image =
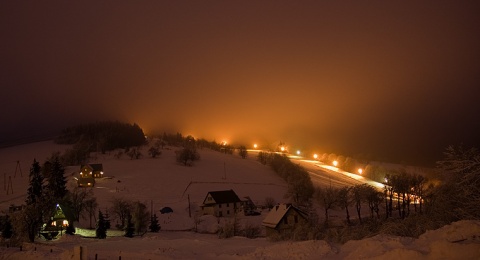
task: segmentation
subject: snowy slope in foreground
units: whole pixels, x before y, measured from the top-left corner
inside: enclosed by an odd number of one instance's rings
[[[253,239],[238,237],[227,239],[219,239],[214,235],[199,234],[187,232],[161,232],[157,234],[148,234],[141,238],[130,238],[118,237],[102,240],[81,238],[77,236],[64,236],[60,239],[52,243],[25,244],[22,252],[17,248],[0,248],[0,259],[73,259],[74,247],[81,245],[91,259],[108,259],[163,259],[310,259],[463,259],[480,259],[480,221],[460,221],[436,230],[427,232],[417,239],[381,235],[357,241],[351,241],[341,246],[335,247],[323,241],[281,242],[270,242],[263,238]]]
[[[54,241],[45,241],[39,240],[34,244],[25,243],[22,249],[0,247],[0,259],[72,259],[74,248],[81,245],[90,259],[118,259],[169,259],[317,259],[321,258],[334,259],[480,259],[480,221],[461,221],[434,231],[428,231],[418,239],[388,236],[381,235],[358,241],[351,241],[341,246],[331,245],[323,241],[283,242],[270,242],[264,238],[252,239],[237,237],[226,239],[218,239],[216,235],[165,231],[187,229],[192,226],[191,220],[188,216],[188,195],[193,208],[199,207],[208,191],[233,188],[240,196],[250,196],[256,202],[261,202],[268,196],[275,198],[278,202],[282,202],[286,189],[285,183],[266,167],[258,163],[252,158],[244,160],[237,155],[226,155],[207,150],[201,150],[201,160],[192,167],[184,167],[174,164],[174,150],[165,150],[159,159],[144,158],[139,160],[131,160],[125,157],[119,160],[110,155],[98,155],[96,162],[103,163],[106,175],[112,177],[99,182],[95,191],[101,209],[108,207],[112,198],[123,197],[143,201],[148,205],[152,202],[156,213],[163,206],[171,206],[175,212],[167,217],[160,214],[162,230],[156,234],[148,233],[144,236],[135,238],[113,237],[101,240],[76,236],[66,236]],[[0,149],[0,167],[8,176],[12,176],[13,194],[0,193],[0,210],[6,210],[11,203],[19,204],[23,203],[28,185],[28,171],[34,157],[42,162],[53,151],[66,149],[50,142],[43,142],[29,145]],[[66,173],[70,182],[79,167],[68,167]],[[21,163],[23,177],[14,177],[17,161]],[[265,214],[247,220],[261,222]]]

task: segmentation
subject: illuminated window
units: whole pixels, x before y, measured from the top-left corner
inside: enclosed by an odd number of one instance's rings
[[[68,221],[67,220],[63,220],[63,226],[68,226]]]

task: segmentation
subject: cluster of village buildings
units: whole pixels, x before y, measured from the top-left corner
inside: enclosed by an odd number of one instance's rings
[[[246,196],[242,201],[234,191],[230,189],[231,190],[213,191],[207,192],[206,196],[201,206],[202,213],[205,215],[212,215],[218,217],[233,217],[239,214],[247,215],[260,215],[256,206],[250,198]],[[307,215],[299,209],[290,204],[279,204],[271,208],[262,223],[265,228],[267,236],[289,232],[293,231],[298,226],[307,222]],[[104,177],[103,164],[87,164],[81,166],[79,176],[76,180],[79,187],[94,187],[96,179]],[[54,230],[65,228],[68,224],[68,212],[65,212],[57,203],[55,211],[55,215],[51,218],[51,222],[48,226]]]

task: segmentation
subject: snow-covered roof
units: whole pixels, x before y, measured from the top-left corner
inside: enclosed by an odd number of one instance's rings
[[[290,209],[300,212],[299,210],[294,207],[290,204],[279,204],[271,209],[271,210],[261,224],[267,227],[275,228],[282,219],[287,213]]]

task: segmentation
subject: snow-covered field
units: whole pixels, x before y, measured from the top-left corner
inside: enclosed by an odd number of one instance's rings
[[[137,160],[131,160],[125,156],[117,160],[112,154],[98,155],[90,163],[102,163],[106,177],[98,182],[94,189],[101,210],[105,212],[113,198],[122,197],[143,202],[158,215],[162,230],[158,233],[148,233],[142,237],[127,238],[118,236],[112,231],[107,232],[108,238],[104,240],[65,235],[54,241],[37,240],[35,244],[25,244],[21,249],[0,247],[0,259],[73,259],[74,254],[78,257],[82,246],[82,254],[90,259],[174,259],[317,259],[322,258],[333,259],[480,259],[480,221],[461,221],[434,231],[429,231],[417,239],[378,235],[374,237],[357,241],[351,241],[343,245],[334,245],[321,241],[285,242],[272,242],[264,238],[250,239],[239,237],[220,239],[214,234],[201,234],[188,231],[193,225],[193,218],[189,218],[189,200],[192,214],[202,202],[208,191],[232,189],[241,197],[248,196],[257,204],[262,204],[266,197],[272,197],[278,202],[289,202],[283,197],[286,191],[286,184],[267,167],[260,164],[254,158],[242,159],[237,155],[227,155],[205,149],[200,151],[201,159],[192,167],[186,167],[176,164],[173,149],[163,149],[160,158],[153,159],[146,156],[146,148],[143,152],[144,158]],[[0,189],[0,211],[6,211],[11,204],[23,204],[28,184],[28,172],[34,158],[42,163],[53,151],[62,151],[69,147],[54,144],[53,142],[41,142],[0,149]],[[213,217],[205,217],[201,225],[202,231],[213,231],[218,224],[217,219]],[[73,177],[78,174],[79,166],[66,167],[66,175],[70,183],[74,184]],[[265,216],[266,212],[259,216],[243,217],[243,222],[259,225]],[[166,206],[171,207],[174,213],[161,215],[158,210]],[[89,221],[83,220],[77,227],[87,228]]]

